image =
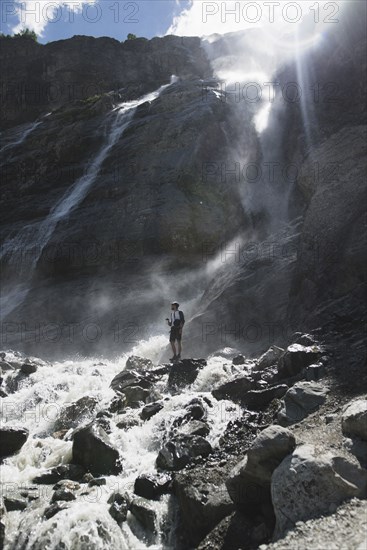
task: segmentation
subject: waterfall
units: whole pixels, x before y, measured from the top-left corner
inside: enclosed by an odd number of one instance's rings
[[[32,124],[27,124],[25,128],[23,128],[23,124],[19,134],[19,135],[15,140],[8,143],[2,147],[0,149],[0,153],[3,153],[23,143],[26,139],[42,122],[42,120],[31,123]]]
[[[228,375],[223,366],[223,357],[211,357],[195,383],[172,396],[166,389],[167,375],[153,387],[162,395],[164,408],[147,421],[140,421],[141,408],[128,409],[128,416],[134,421],[129,429],[117,428],[114,418],[111,422],[110,440],[119,450],[123,463],[123,472],[119,475],[106,476],[106,485],[98,486],[69,503],[70,507],[48,520],[42,518],[43,511],[49,504],[52,494],[52,485],[39,485],[37,489],[38,498],[25,511],[8,514],[6,533],[6,550],[37,550],[46,547],[52,550],[63,547],[88,549],[123,548],[128,550],[172,548],[167,543],[167,535],[161,534],[173,529],[175,519],[172,515],[173,502],[171,496],[165,495],[159,500],[150,502],[157,516],[157,535],[155,541],[146,542],[139,534],[139,526],[131,513],[120,528],[109,515],[107,500],[113,491],[123,492],[132,491],[137,475],[155,472],[155,461],[163,439],[168,435],[174,421],[187,411],[183,407],[195,397],[209,399],[212,404],[208,409],[207,422],[210,428],[208,440],[215,449],[218,445],[219,438],[230,420],[236,420],[241,414],[241,408],[228,401],[216,401],[210,392],[214,381],[227,381]],[[47,469],[70,462],[72,445],[70,440],[53,437],[54,423],[64,406],[84,396],[95,397],[98,401],[98,410],[104,410],[115,395],[110,386],[111,379],[125,368],[127,354],[113,361],[102,359],[95,360],[65,361],[39,367],[38,371],[24,381],[19,389],[1,404],[2,426],[21,426],[30,430],[28,440],[17,455],[6,459],[1,469],[1,487],[3,495],[11,496],[30,487],[35,476],[43,474]],[[130,352],[135,355],[144,355],[156,362],[167,337],[163,335],[139,342]],[[7,352],[7,360],[12,359],[11,353]],[[109,534],[108,538],[103,534],[106,529]],[[12,377],[13,373],[9,372],[5,375]]]
[[[13,281],[10,289],[5,292],[3,287],[2,300],[4,304],[1,315],[1,319],[5,319],[15,308],[23,302],[30,289],[29,283],[44,249],[48,243],[58,223],[67,217],[69,213],[77,207],[87,195],[91,187],[97,178],[103,163],[111,150],[117,143],[131,122],[138,106],[146,102],[153,102],[168,87],[177,81],[177,76],[172,76],[169,84],[163,85],[155,91],[147,94],[136,100],[121,103],[109,114],[107,123],[109,127],[106,141],[97,154],[86,169],[85,174],[78,178],[53,207],[45,219],[24,226],[22,230],[15,236],[7,240],[1,247],[0,259],[4,259],[10,262],[20,260],[19,271],[26,278],[15,286]],[[21,141],[41,122],[37,122],[22,135]]]

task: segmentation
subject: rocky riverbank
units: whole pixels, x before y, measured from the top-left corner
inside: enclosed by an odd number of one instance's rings
[[[7,549],[35,549],[48,542],[50,549],[69,542],[70,532],[93,548],[107,548],[119,544],[126,548],[165,547],[181,549],[289,548],[291,543],[302,549],[310,539],[314,550],[329,547],[363,549],[363,529],[360,523],[367,495],[367,423],[366,374],[360,365],[358,384],[348,391],[336,377],[333,350],[310,334],[294,334],[286,349],[273,346],[258,358],[246,358],[237,350],[226,348],[205,359],[184,359],[173,366],[134,355],[112,366],[102,361],[86,368],[79,364],[53,364],[10,351],[1,354],[3,423],[1,428],[3,471],[2,535]],[[348,528],[338,531],[338,542],[332,528],[340,519]],[[75,514],[82,504],[88,512],[77,521]],[[37,405],[44,408],[38,420],[31,418]],[[56,382],[51,384],[47,376],[54,369]],[[84,383],[83,391],[78,392],[74,385]],[[60,382],[60,371],[70,374]],[[42,379],[50,391],[41,390]],[[143,459],[135,453],[138,444]]]

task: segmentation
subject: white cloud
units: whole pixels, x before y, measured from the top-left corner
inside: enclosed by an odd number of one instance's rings
[[[42,36],[47,25],[54,24],[59,22],[72,23],[76,15],[82,12],[86,9],[88,5],[97,5],[98,0],[54,0],[50,1],[42,0],[14,0],[14,4],[15,14],[18,19],[18,23],[10,30],[16,34],[26,27],[36,32],[37,35]],[[91,18],[98,14],[90,14]]]

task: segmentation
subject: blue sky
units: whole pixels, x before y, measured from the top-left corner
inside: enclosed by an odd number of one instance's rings
[[[67,38],[77,34],[82,34],[94,36],[109,36],[120,40],[125,40],[128,34],[131,33],[149,38],[165,35],[176,17],[190,5],[189,0],[136,0],[132,1],[116,0],[73,0],[66,1],[62,0],[51,1],[45,0],[28,0],[24,1],[10,0],[1,0],[1,31],[6,34],[12,34],[26,26],[36,31],[39,36],[39,42],[44,43],[51,41]]]
[[[1,0],[1,31],[8,35],[18,32],[25,26],[35,31],[41,43],[68,38],[77,34],[96,36],[111,36],[123,42],[129,33],[150,38],[167,34],[206,36],[216,33],[222,34],[256,26],[261,26],[267,29],[269,34],[277,38],[282,35],[294,33],[300,23],[306,17],[315,21],[315,32],[319,33],[336,25],[341,17],[344,6],[353,2],[344,0],[299,0],[295,2],[284,0],[269,2],[265,0],[241,1],[201,0]]]

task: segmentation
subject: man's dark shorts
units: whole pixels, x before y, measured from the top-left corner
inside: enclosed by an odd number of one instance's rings
[[[170,342],[174,342],[176,340],[181,341],[182,337],[182,335],[179,327],[172,326],[170,332]]]

